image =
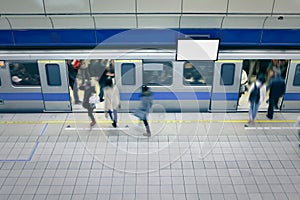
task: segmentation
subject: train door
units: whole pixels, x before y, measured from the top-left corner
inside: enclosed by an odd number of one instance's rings
[[[237,111],[237,105],[239,94],[240,82],[242,66],[242,60],[221,60],[215,62],[214,78],[213,83],[210,108],[211,112],[226,111]]]
[[[286,90],[282,103],[281,110],[299,110],[300,108],[300,103],[299,105],[300,97],[300,60],[291,60],[289,69],[287,73],[286,84]]]
[[[44,102],[44,109],[47,113],[47,111],[71,111],[70,96],[69,94],[67,70],[65,60],[39,60],[38,63],[39,67],[41,84],[42,90],[42,94]]]
[[[120,92],[121,108],[123,110],[127,110],[131,111],[132,110],[138,108],[140,101],[139,103],[140,93],[140,88],[142,84],[142,60],[115,60],[115,80]]]

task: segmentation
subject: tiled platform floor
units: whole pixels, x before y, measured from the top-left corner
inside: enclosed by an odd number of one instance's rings
[[[255,200],[264,199],[288,199],[293,200],[300,199],[300,152],[299,143],[295,121],[299,114],[293,113],[276,113],[273,121],[265,120],[264,113],[259,113],[257,125],[245,130],[244,123],[247,119],[247,113],[171,113],[165,114],[157,113],[151,114],[151,128],[154,136],[149,139],[141,135],[144,129],[130,114],[121,113],[119,129],[113,130],[111,126],[101,113],[96,114],[98,123],[94,130],[88,130],[88,119],[85,113],[70,114],[0,114],[0,199],[64,199],[93,199],[106,200],[131,199],[142,200],[147,199],[162,200],[233,199],[251,199]]]

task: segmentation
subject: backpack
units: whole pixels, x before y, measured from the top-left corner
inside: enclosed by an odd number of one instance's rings
[[[254,87],[249,96],[249,101],[252,103],[258,103],[260,98],[260,88],[256,86],[255,82],[254,84]]]

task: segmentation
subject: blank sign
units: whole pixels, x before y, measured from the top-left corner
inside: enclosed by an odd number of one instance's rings
[[[208,61],[213,61],[217,60],[218,56],[219,43],[219,39],[211,39],[199,40],[183,39],[179,39],[177,42],[177,47],[176,60],[181,61],[191,60]]]

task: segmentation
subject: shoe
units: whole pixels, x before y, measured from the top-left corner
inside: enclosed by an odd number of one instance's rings
[[[151,134],[147,133],[143,133],[143,136],[150,137],[151,137]]]
[[[272,117],[269,117],[267,114],[266,117],[270,120],[272,120]]]
[[[116,122],[113,122],[112,125],[115,129],[117,126]]]
[[[105,100],[102,98],[101,97],[100,102],[103,102]]]
[[[244,127],[249,127],[249,124],[245,124]]]
[[[90,127],[94,126],[96,123],[96,121],[93,121],[90,123]]]

